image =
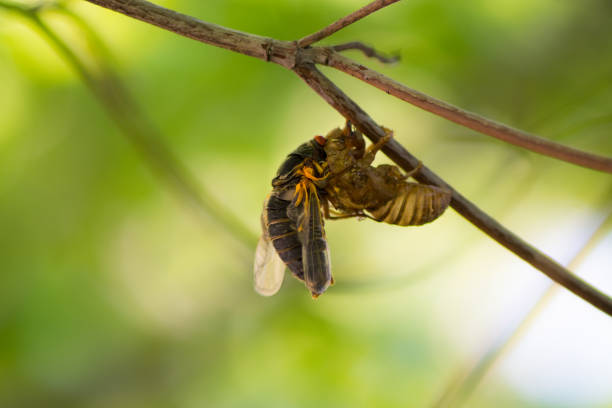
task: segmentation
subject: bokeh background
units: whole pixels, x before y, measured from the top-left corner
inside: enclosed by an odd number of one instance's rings
[[[36,14],[71,48],[93,77],[109,82],[97,89],[126,89],[135,102],[122,104],[125,93],[105,102],[88,88],[73,67],[29,17],[0,3],[0,407],[431,407],[486,353],[510,333],[547,287],[548,280],[451,211],[427,227],[403,228],[352,219],[326,223],[336,285],[316,301],[289,275],[277,296],[264,299],[252,290],[252,260],[262,204],[274,173],[286,154],[308,138],[342,125],[344,120],[295,76],[277,66],[192,41],[82,1],[65,1]],[[608,0],[463,0],[409,0],[389,7],[323,41],[326,45],[360,39],[386,52],[400,52],[402,61],[387,67],[351,52],[349,55],[416,89],[500,121],[588,151],[612,156],[612,3]],[[422,161],[502,223],[562,263],[569,263],[612,210],[611,176],[526,152],[439,119],[338,72],[324,71]],[[561,290],[477,385],[468,400],[447,396],[449,406],[494,407],[612,407],[612,320],[577,298]],[[176,0],[157,3],[230,28],[286,40],[298,39],[365,4],[364,0],[214,1]],[[612,293],[612,234],[604,227],[576,272],[607,293]],[[165,154],[146,147],[160,140],[195,178],[203,200],[195,202],[164,166]]]

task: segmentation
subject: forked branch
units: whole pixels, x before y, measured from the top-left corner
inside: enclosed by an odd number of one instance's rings
[[[335,45],[329,48],[339,52],[347,50],[359,50],[365,55],[370,58],[374,58],[378,60],[383,63],[393,63],[399,61],[399,55],[386,56],[381,54],[372,47],[370,47],[360,42],[351,42]]]
[[[386,134],[364,111],[315,68],[315,63],[331,65],[339,69],[342,64],[348,73],[352,73],[353,63],[330,48],[316,47],[306,49],[297,47],[295,43],[274,40],[232,30],[201,21],[152,4],[143,0],[86,0],[120,12],[191,38],[268,61],[275,62],[294,71],[335,109],[352,122],[374,142]],[[455,210],[488,235],[557,282],[599,309],[612,316],[612,299],[579,278],[547,256],[512,233],[465,198],[430,170],[425,167],[416,176],[418,181],[448,188],[453,192],[452,205]],[[420,107],[431,106],[429,110],[443,117],[451,118],[464,125],[481,123],[479,131],[506,135],[508,140],[515,139],[517,131],[467,112],[395,83],[385,85],[381,83],[380,88],[388,92],[400,89],[407,95],[406,99]],[[419,160],[406,151],[396,140],[385,145],[383,151],[398,165],[408,171],[417,166]],[[582,154],[584,165],[612,173],[612,159],[577,151]],[[363,68],[368,77],[377,73]],[[544,145],[539,141],[534,141],[533,146]],[[575,150],[563,147],[560,151]],[[558,145],[548,141],[548,145]],[[377,81],[384,81],[378,77]]]
[[[273,62],[291,70],[298,65],[310,63],[328,65],[364,81],[384,91],[416,106],[459,124],[482,133],[547,156],[596,170],[612,173],[612,158],[581,151],[528,133],[494,121],[452,105],[410,88],[343,56],[331,47],[314,47],[302,48],[297,46],[297,42],[282,41],[230,29],[206,22],[156,5],[144,0],[85,0],[92,3],[99,5],[187,37],[212,45],[230,50],[266,61]],[[348,21],[356,21],[347,17]]]

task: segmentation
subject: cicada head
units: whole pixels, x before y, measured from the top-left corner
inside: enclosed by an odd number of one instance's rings
[[[329,161],[333,171],[334,164],[339,169],[345,168],[350,165],[352,161],[360,159],[365,154],[365,142],[361,133],[352,127],[350,121],[348,121],[343,129],[337,128],[329,132],[326,137],[327,141],[325,148],[328,158],[333,157]]]

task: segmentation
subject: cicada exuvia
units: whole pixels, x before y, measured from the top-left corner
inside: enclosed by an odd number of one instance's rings
[[[315,184],[326,177],[326,167],[324,146],[326,139],[318,135],[312,140],[299,146],[294,152],[290,153],[280,167],[272,183],[273,189],[265,201],[261,218],[262,228],[262,235],[256,250],[254,270],[255,288],[259,294],[269,296],[275,294],[280,288],[284,275],[285,264],[295,277],[303,281],[313,296],[318,297],[333,281],[331,274],[329,250],[327,244],[321,207],[321,196],[326,193]]]
[[[419,168],[408,174],[403,174],[397,166],[384,164],[375,167],[371,166],[376,154],[388,140],[392,139],[392,131],[385,129],[387,135],[376,143],[371,145],[366,149],[362,134],[347,121],[344,129],[335,129],[328,133],[324,147],[326,154],[328,175],[325,188],[327,198],[337,211],[337,218],[356,216],[372,218],[377,221],[403,226],[424,224],[433,221],[443,213],[450,203],[451,194],[449,190],[435,186],[405,181]]]

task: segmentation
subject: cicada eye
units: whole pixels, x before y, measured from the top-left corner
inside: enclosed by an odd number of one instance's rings
[[[327,139],[324,137],[320,135],[316,135],[314,138],[315,142],[319,144],[321,146],[325,146]]]

